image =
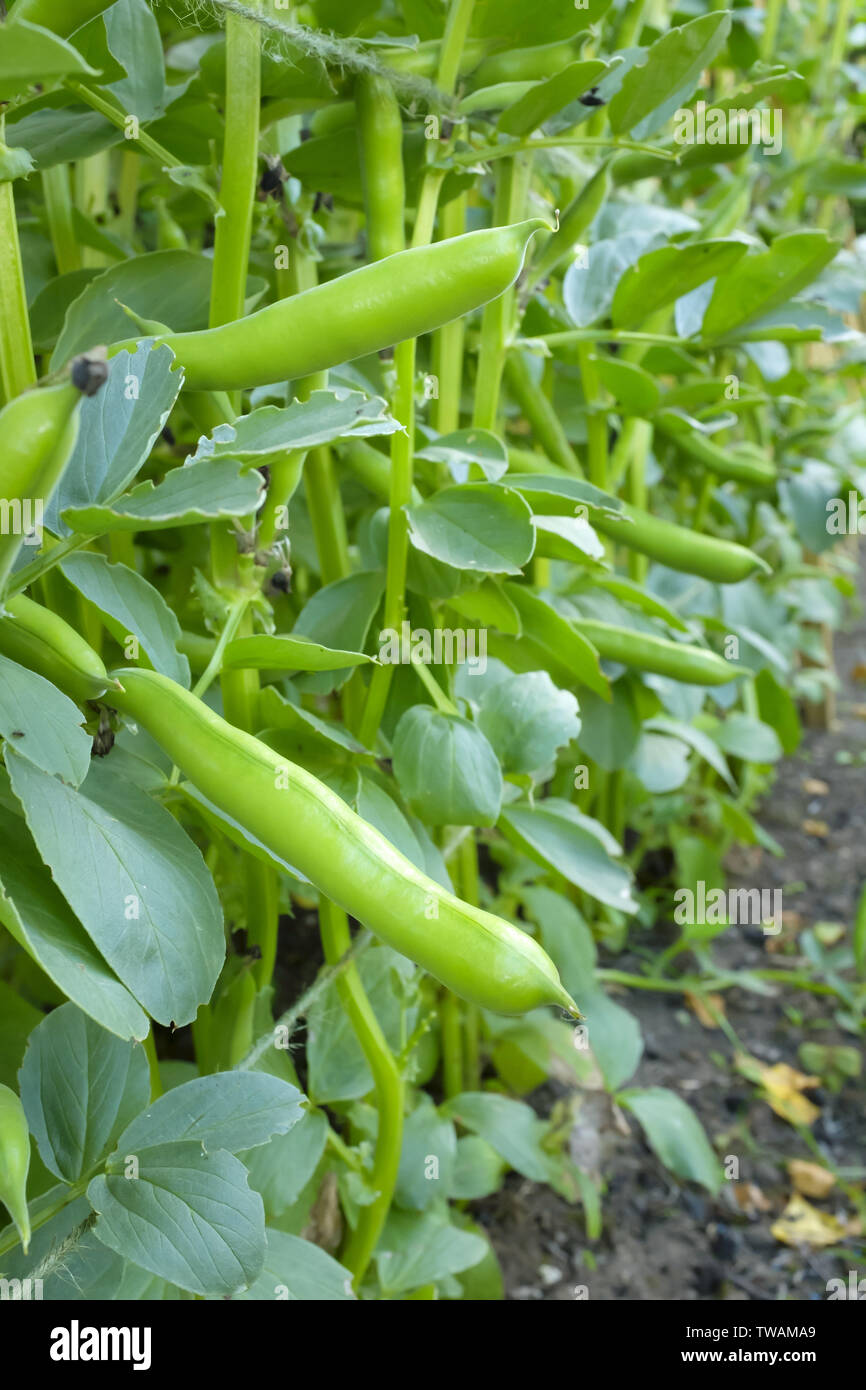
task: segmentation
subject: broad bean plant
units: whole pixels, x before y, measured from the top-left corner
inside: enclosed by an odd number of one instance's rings
[[[724,973],[712,951],[731,914],[674,913],[674,899],[725,894],[724,857],[734,845],[777,849],[753,814],[778,762],[833,693],[832,635],[853,592],[866,456],[862,400],[864,28],[851,5],[573,0],[7,0],[0,10],[0,1194],[0,1273],[59,1299],[495,1299],[504,1296],[497,1256],[474,1206],[515,1174],[554,1187],[597,1241],[604,1227],[605,1174],[577,1164],[567,1134],[584,1095],[599,1091],[678,1180],[720,1190],[721,1156],[680,1094],[632,1084],[644,1046],[628,990],[680,991],[708,1001],[732,986],[766,993],[764,971]],[[863,1031],[866,912],[832,986],[842,1027]],[[647,932],[675,920],[673,945],[653,955]]]

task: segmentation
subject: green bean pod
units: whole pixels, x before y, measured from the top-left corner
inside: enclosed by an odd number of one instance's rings
[[[0,618],[0,653],[43,676],[79,703],[97,699],[109,689],[112,682],[100,657],[76,631],[59,616],[23,595],[17,595],[7,601],[4,614]]]
[[[572,621],[572,626],[595,647],[601,657],[636,669],[663,676],[689,684],[712,686],[727,684],[741,674],[743,670],[710,650],[680,643],[632,629],[581,618]]]
[[[415,867],[381,833],[356,815],[338,795],[302,768],[286,761],[262,742],[227,723],[194,696],[161,674],[139,669],[123,669],[114,673],[123,687],[111,703],[146,729],[204,796],[306,876],[325,896],[466,1000],[503,1014],[517,1015],[546,1004],[556,1004],[580,1016],[549,957],[531,937],[492,914],[465,904]]]
[[[19,1096],[7,1086],[0,1084],[0,1202],[5,1205],[19,1233],[24,1252],[28,1250],[31,1232],[26,1190],[30,1161],[30,1139],[28,1123]]]
[[[78,435],[80,391],[70,383],[58,386],[28,391],[10,401],[0,412],[0,550],[0,594],[9,577],[24,541],[24,520],[28,515],[32,526],[41,526],[41,516],[34,517],[33,507],[45,508],[73,452]]]
[[[774,463],[751,445],[745,444],[725,448],[715,443],[705,435],[687,426],[681,417],[672,412],[660,411],[654,418],[655,426],[669,438],[683,454],[702,465],[720,478],[757,486],[773,487],[779,478]]]
[[[544,220],[534,219],[513,226],[477,231],[426,246],[406,250],[271,305],[243,319],[210,330],[157,336],[156,343],[172,347],[190,390],[237,390],[305,377],[425,334],[469,313],[503,294],[519,277],[532,235],[549,226]]]
[[[623,503],[622,519],[612,517],[609,513],[593,512],[590,519],[592,525],[598,532],[630,549],[647,556],[672,569],[702,577],[714,583],[737,583],[747,578],[757,570],[769,572],[770,568],[765,561],[751,550],[734,542],[706,535],[658,518],[645,511]]]

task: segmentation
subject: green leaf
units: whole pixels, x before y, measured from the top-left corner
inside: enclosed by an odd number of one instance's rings
[[[624,1091],[618,1098],[620,1103],[636,1115],[651,1146],[663,1163],[678,1177],[698,1182],[715,1195],[721,1189],[723,1178],[722,1170],[700,1122],[691,1108],[678,1095],[664,1088]]]
[[[342,1008],[334,985],[330,984],[310,1007],[307,1017],[308,1032],[307,1053],[309,1068],[308,1092],[317,1104],[357,1099],[369,1093],[373,1086],[373,1078],[351,1024]],[[416,967],[404,957],[391,949],[377,944],[367,949],[357,963],[364,988],[390,1048],[397,1053],[417,1023],[418,1009],[414,1004],[406,1008],[402,995],[416,974]]]
[[[507,1164],[489,1142],[478,1135],[468,1135],[458,1139],[450,1188],[447,1196],[456,1201],[475,1200],[491,1195],[500,1188]]]
[[[495,753],[481,729],[460,716],[442,713],[424,705],[416,705],[405,712],[396,728],[393,741],[393,763],[395,776],[402,792],[414,812],[428,825],[494,825],[499,817],[503,793],[502,773]]]
[[[244,471],[242,464],[230,459],[189,465],[170,471],[159,485],[147,480],[112,504],[104,506],[67,507],[62,514],[62,521],[74,532],[96,535],[118,532],[136,532],[183,526],[225,517],[243,517],[255,514],[261,504],[264,491],[264,478],[255,470]]]
[[[699,754],[722,778],[733,791],[737,788],[726,761],[719,750],[718,744],[704,732],[682,721],[659,716],[645,721],[644,729],[651,732],[659,732],[680,740]]]
[[[618,284],[614,296],[611,311],[614,326],[628,328],[641,324],[658,309],[689,293],[698,286],[730,270],[746,253],[746,243],[735,240],[708,240],[661,247],[647,253],[626,270]]]
[[[114,776],[109,765],[94,763],[82,788],[76,791],[37,769],[10,750],[6,756],[13,789],[24,806],[29,828],[59,888],[114,972],[159,1023],[180,1025],[192,1021],[200,1004],[210,998],[225,956],[222,910],[212,880],[199,851],[170,813],[133,785]]]
[[[641,732],[641,724],[635,700],[634,686],[629,679],[620,679],[611,686],[611,701],[604,701],[591,691],[581,693],[582,738],[581,746],[603,770],[610,772],[625,768],[637,746]]]
[[[304,1187],[312,1177],[325,1150],[329,1128],[327,1117],[322,1111],[307,1111],[303,1113],[299,1121],[287,1133],[275,1135],[269,1142],[254,1149],[242,1151],[238,1155],[248,1170],[250,1185],[262,1195],[267,1219],[279,1219],[297,1201]]]
[[[329,671],[371,663],[375,663],[375,659],[360,652],[336,650],[301,636],[256,634],[231,640],[226,646],[222,666],[226,670],[249,669],[283,671]]]
[[[507,450],[499,437],[490,431],[473,428],[459,431],[440,437],[416,452],[416,457],[446,464],[456,482],[466,484],[473,476],[473,470],[480,472],[485,480],[495,482],[504,476],[508,468]]]
[[[589,642],[584,638],[544,599],[525,586],[507,582],[504,590],[518,610],[524,629],[536,646],[548,653],[558,666],[568,671],[573,683],[584,685],[604,698],[609,698],[609,683],[601,670],[598,654]]]
[[[439,561],[459,569],[477,572],[518,574],[534,552],[534,537],[530,508],[516,491],[491,484],[464,484],[442,490],[427,502],[406,508],[410,529],[410,539],[415,548]]]
[[[123,564],[112,564],[100,553],[80,552],[68,556],[60,563],[64,575],[99,611],[112,634],[125,650],[131,637],[135,639],[158,671],[187,688],[191,684],[188,659],[175,649],[181,634],[179,622],[158,591],[140,575]]]
[[[552,558],[585,565],[589,561],[603,559],[605,548],[593,527],[582,517],[554,516],[533,516],[536,532],[536,556]]]
[[[306,401],[294,400],[289,407],[263,406],[229,424],[223,424],[207,438],[201,438],[193,458],[197,461],[225,456],[249,462],[266,462],[268,457],[291,451],[305,451],[345,438],[388,435],[401,431],[402,426],[389,414],[386,402],[381,398],[345,388],[313,391]]]
[[[127,76],[111,84],[109,88],[124,110],[135,114],[141,123],[150,122],[163,111],[166,99],[165,63],[159,26],[155,15],[146,0],[121,0],[108,6],[104,16],[110,53],[126,68]]]
[[[0,100],[7,101],[23,93],[34,84],[48,85],[53,79],[75,76],[79,78],[98,75],[70,43],[48,29],[15,17],[13,13],[13,22],[4,23],[0,48]]]
[[[459,1230],[440,1212],[417,1215],[392,1209],[377,1247],[375,1258],[380,1282],[386,1295],[392,1298],[400,1294],[445,1279],[479,1263],[487,1255],[487,1244],[481,1237]]]
[[[246,1170],[235,1157],[221,1150],[205,1155],[197,1142],[182,1142],[147,1148],[135,1156],[138,1164],[136,1180],[130,1180],[121,1169],[92,1179],[86,1194],[98,1217],[94,1230],[99,1240],[126,1259],[194,1294],[232,1297],[250,1285],[260,1274],[267,1249],[261,1196],[249,1189]]]
[[[542,1146],[548,1127],[527,1104],[507,1097],[485,1092],[465,1092],[446,1102],[441,1108],[442,1113],[483,1138],[503,1157],[514,1170],[535,1182],[549,1182],[552,1159]]]
[[[660,401],[660,390],[654,378],[637,364],[595,354],[590,359],[595,363],[599,378],[625,413],[645,417],[652,414]]]
[[[144,1049],[136,1043],[123,1041],[107,1032],[70,1002],[51,1012],[31,1034],[20,1074],[21,1094],[31,1131],[36,1139],[43,1162],[56,1177],[69,1184],[78,1180],[111,1151],[122,1130],[147,1103],[150,1093],[150,1073]]]
[[[384,575],[378,570],[363,570],[320,588],[305,605],[291,635],[305,637],[326,647],[358,652],[363,650],[385,587]],[[319,673],[299,679],[296,683],[299,689],[327,693],[337,688],[349,678],[352,668],[346,667],[335,673]]]
[[[620,847],[599,823],[580,813],[571,803],[555,798],[549,798],[534,805],[526,803],[512,804],[504,809],[500,821],[502,831],[536,862],[553,868],[592,897],[620,911],[635,912],[638,904],[632,899],[630,874],[613,860],[611,856],[622,854]]]
[[[775,730],[761,721],[743,713],[734,712],[728,715],[722,724],[712,732],[712,736],[720,748],[730,755],[756,763],[774,763],[782,757],[783,750]]]
[[[767,250],[746,255],[726,273],[719,276],[703,320],[701,335],[706,340],[716,340],[725,337],[741,326],[783,305],[810,284],[835,257],[839,245],[823,231],[805,230],[780,235]]]
[[[124,350],[110,361],[108,381],[96,395],[81,401],[79,430],[74,452],[46,508],[46,526],[61,536],[69,534],[70,527],[60,518],[67,509],[108,505],[125,491],[149,457],[172,411],[182,383],[180,375],[171,371],[173,356],[167,348],[154,348],[143,343],[133,355]]]
[[[235,1296],[237,1301],[355,1301],[351,1273],[318,1246],[297,1236],[268,1228],[267,1233],[267,1247],[261,1272],[249,1288]]]
[[[641,139],[661,128],[675,111],[689,100],[697,86],[703,71],[708,68],[725,43],[731,29],[731,12],[724,11],[705,15],[662,35],[648,50],[645,64],[631,68],[608,108],[610,127],[614,134],[633,134],[635,139]]]
[[[140,1005],[105,962],[67,904],[37,852],[24,820],[0,805],[0,835],[7,846],[14,846],[14,853],[6,854],[0,873],[0,920],[20,946],[34,959],[52,982],[100,1026],[121,1038],[142,1040],[147,1034],[150,1022]]]
[[[860,979],[866,978],[866,885],[861,891],[856,910],[853,933],[853,949],[857,973]]]
[[[141,1148],[184,1141],[195,1141],[207,1153],[222,1149],[235,1153],[265,1144],[275,1134],[288,1132],[302,1117],[301,1103],[303,1098],[297,1088],[275,1076],[256,1072],[235,1070],[196,1078],[162,1095],[125,1128],[118,1141],[118,1152],[134,1152]]]
[[[82,727],[83,717],[77,705],[44,678],[4,656],[0,656],[0,737],[5,738],[19,753],[45,772],[76,786],[84,780],[89,770],[92,740]]]
[[[452,1122],[440,1116],[432,1100],[422,1093],[417,1106],[405,1122],[395,1198],[400,1207],[415,1211],[425,1210],[451,1190],[457,1149],[456,1131]]]
[[[523,96],[507,109],[498,122],[499,129],[512,136],[527,136],[576,100],[585,92],[597,84],[600,78],[607,70],[607,64],[599,60],[585,60],[570,64],[546,80],[536,84]]]
[[[545,671],[515,675],[488,689],[481,697],[477,722],[507,772],[530,773],[545,767],[555,759],[557,750],[578,737],[581,728],[577,701],[571,693],[559,690]]]
[[[192,252],[167,250],[141,255],[110,268],[93,280],[71,306],[51,361],[52,370],[57,370],[78,353],[89,350],[94,344],[122,342],[132,337],[130,320],[120,305],[125,305],[148,319],[170,324],[175,332],[195,331],[207,327],[213,259]]]
[[[588,517],[590,507],[617,514],[623,509],[621,500],[582,480],[562,475],[512,474],[508,475],[507,484],[509,488],[519,492],[529,503],[534,513],[546,515],[577,516]]]
[[[778,737],[784,754],[789,756],[796,752],[802,740],[803,730],[796,704],[792,696],[778,681],[769,669],[765,668],[756,675],[755,682],[759,713],[762,722],[774,729]]]
[[[640,736],[637,747],[626,765],[648,791],[658,794],[663,794],[680,788],[687,781],[690,769],[689,760],[689,749],[683,741],[665,734],[643,731]]]

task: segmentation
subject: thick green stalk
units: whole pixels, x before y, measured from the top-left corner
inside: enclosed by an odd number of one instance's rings
[[[226,19],[226,62],[225,137],[220,195],[223,211],[216,224],[210,315],[210,325],[214,328],[243,316],[258,165],[261,79],[261,43],[259,27],[234,14]],[[278,895],[275,871],[248,854],[243,859],[248,944],[257,947],[261,955],[256,967],[256,978],[260,988],[267,986],[272,979],[276,956],[278,928]],[[224,713],[229,722],[250,733],[257,729],[260,679],[256,671],[226,671],[220,676]],[[234,531],[218,523],[211,530],[211,553],[214,584],[232,593],[251,581],[241,571]],[[246,610],[237,630],[241,637],[253,632],[252,613]],[[239,392],[231,402],[236,411],[241,407]]]
[[[536,440],[541,446],[547,457],[576,476],[583,476],[583,469],[567,437],[553,405],[544,392],[540,384],[536,382],[520,350],[509,354],[506,364],[506,377],[509,388],[531,426]]]
[[[475,0],[452,0],[445,28],[437,76],[437,85],[439,90],[450,95],[454,92],[460,68],[461,62],[473,15]]]
[[[440,996],[439,1011],[442,1058],[442,1080],[445,1097],[449,1100],[463,1091],[463,1041],[460,1006],[461,1001],[449,990],[443,989]]]
[[[503,373],[509,339],[514,329],[517,290],[513,287],[485,307],[482,319],[481,340],[475,396],[474,423],[476,427],[492,431],[496,429]],[[500,171],[494,210],[494,225],[503,226],[518,222],[524,217],[531,176],[531,161],[526,157],[518,157],[507,162]]]
[[[434,336],[432,363],[439,396],[433,400],[432,419],[434,426],[440,434],[448,434],[459,430],[466,329],[465,319],[458,319],[438,330]],[[463,193],[445,205],[440,215],[440,234],[442,241],[463,234],[466,224],[467,196]]]
[[[47,219],[58,272],[62,275],[78,270],[82,264],[81,249],[73,229],[73,210],[68,167],[62,163],[43,170],[41,175]]]
[[[478,1006],[465,1002],[464,1010],[463,1088],[468,1091],[480,1090],[481,1080],[480,1035],[481,1014]],[[470,832],[461,843],[459,850],[459,877],[461,898],[474,906],[479,906],[479,878],[477,848],[474,833]]]
[[[226,64],[225,131],[220,197],[223,212],[216,218],[213,279],[209,322],[212,328],[239,319],[243,314],[251,242],[252,218],[258,172],[261,87],[261,39],[259,26],[230,13],[226,18]]]
[[[646,481],[646,463],[652,439],[653,431],[651,423],[644,420],[637,419],[626,422],[626,427],[633,425],[631,453],[628,482],[628,498],[633,506],[646,510],[648,502],[648,491]],[[648,558],[636,551],[629,549],[627,557],[629,575],[636,583],[643,584],[646,579],[648,568]]]
[[[109,205],[110,165],[109,151],[105,150],[78,161],[75,171],[75,199],[81,213],[98,226],[106,222]],[[104,268],[110,263],[106,253],[93,247],[83,246],[81,253],[83,267]]]
[[[608,479],[608,428],[604,396],[595,362],[588,346],[579,344],[577,351],[585,400],[588,447],[588,469],[590,481],[597,487],[606,489]]]
[[[36,375],[14,199],[14,182],[9,180],[0,182],[0,384],[6,400],[10,400],[32,386],[36,380]],[[4,142],[5,122],[0,113],[0,146]]]
[[[372,1203],[359,1208],[358,1221],[341,1254],[341,1261],[352,1275],[355,1288],[360,1286],[381,1234],[395,1189],[402,1145],[403,1115],[403,1082],[399,1069],[364,990],[356,964],[352,962],[336,979],[336,989],[373,1075],[378,1115],[378,1129],[373,1166],[370,1182],[376,1194]],[[346,912],[326,899],[321,899],[319,909],[320,928],[327,965],[335,967],[352,947]]]

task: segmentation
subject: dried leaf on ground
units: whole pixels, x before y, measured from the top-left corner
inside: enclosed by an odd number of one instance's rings
[[[836,1217],[822,1212],[808,1203],[802,1195],[795,1194],[790,1199],[782,1215],[771,1227],[771,1233],[778,1242],[791,1246],[807,1245],[816,1249],[834,1244],[845,1237],[847,1229]]]

